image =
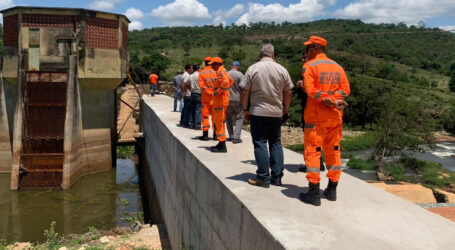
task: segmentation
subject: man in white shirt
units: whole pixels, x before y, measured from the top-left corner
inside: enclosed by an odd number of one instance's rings
[[[193,129],[200,130],[201,128],[201,91],[199,85],[199,65],[193,65],[193,74],[191,74],[190,79],[190,90],[191,94],[190,99],[189,114],[191,123],[190,127]]]
[[[270,44],[264,44],[261,50],[261,60],[257,63],[249,67],[240,85],[242,89],[242,95],[241,100],[245,118],[251,120],[251,133],[253,141],[255,158],[258,167],[256,178],[251,178],[247,181],[252,185],[268,188],[270,184],[280,186],[283,174],[284,164],[283,153],[281,141],[281,126],[284,117],[288,116],[288,110],[290,105],[292,94],[291,90],[294,86],[287,70],[282,66],[274,61],[275,57],[274,46]],[[267,142],[270,146],[268,151]],[[269,168],[272,170],[270,175]]]

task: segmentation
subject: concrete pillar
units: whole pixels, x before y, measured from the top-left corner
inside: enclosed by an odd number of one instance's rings
[[[9,128],[7,111],[6,106],[4,86],[3,79],[3,75],[0,71],[0,173],[11,173],[11,145]]]

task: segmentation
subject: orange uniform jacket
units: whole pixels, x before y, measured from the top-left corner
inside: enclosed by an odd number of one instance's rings
[[[150,84],[157,84],[158,82],[158,75],[154,74],[151,74],[150,77],[149,81],[150,79]]]
[[[324,54],[319,54],[314,59],[309,61],[303,65],[302,74],[304,81],[304,87],[309,98],[308,98],[304,114],[305,123],[309,124],[313,123],[331,121],[329,120],[340,122],[342,119],[343,111],[336,109],[335,106],[326,106],[321,102],[325,98],[329,98],[333,103],[335,99],[342,100],[350,94],[350,86],[343,68],[334,61],[330,59]]]
[[[229,104],[229,100],[230,90],[229,90],[233,85],[234,82],[232,78],[223,66],[221,66],[216,73],[216,80],[214,84],[214,95],[212,101],[212,105],[215,106],[223,106],[227,107]]]
[[[216,71],[210,66],[206,66],[205,68],[199,71],[199,76],[198,81],[199,79],[199,85],[201,92],[201,102],[204,103],[209,104],[212,100],[212,96],[214,89],[214,83],[216,80]]]

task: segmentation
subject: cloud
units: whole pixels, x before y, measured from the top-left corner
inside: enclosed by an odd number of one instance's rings
[[[440,29],[454,33],[455,33],[455,25],[448,25],[446,26],[441,26],[439,27]]]
[[[150,15],[155,17],[161,20],[165,25],[174,26],[187,26],[192,24],[197,21],[211,18],[211,15],[209,13],[208,8],[198,1],[196,0],[176,0],[169,4],[160,6],[157,8],[151,11]]]
[[[93,9],[104,10],[110,10],[114,8],[116,3],[118,3],[122,1],[123,0],[98,0],[93,2],[88,6]]]
[[[144,13],[140,10],[135,8],[130,8],[126,10],[125,15],[131,20],[138,20],[143,18],[144,17]]]
[[[303,22],[310,21],[315,19],[315,17],[320,16],[324,14],[323,10],[324,6],[322,2],[326,3],[330,3],[335,2],[332,0],[326,1],[314,0],[300,0],[300,2],[295,4],[289,4],[287,7],[280,4],[276,3],[265,5],[257,3],[249,3],[248,12],[244,14],[237,20],[236,24],[239,25],[244,24],[248,24],[252,22],[272,22],[281,23],[286,21],[291,22]]]
[[[217,10],[215,13],[215,17],[213,21],[213,24],[216,25],[221,24],[225,26],[227,22],[226,21],[227,18],[231,18],[238,17],[243,13],[245,12],[245,5],[241,4],[235,4],[231,9],[227,10]]]
[[[360,0],[356,2],[348,4],[347,6],[334,12],[335,16],[342,18],[355,19],[360,19],[369,23],[395,23],[404,22],[408,24],[415,24],[419,21],[444,15],[452,15],[455,10],[455,5],[453,0],[421,0],[417,1],[407,0]]]
[[[0,0],[0,9],[4,9],[14,6],[13,0]]]
[[[142,30],[143,28],[143,26],[141,22],[139,21],[132,21],[129,25],[128,27],[129,31],[136,30]]]

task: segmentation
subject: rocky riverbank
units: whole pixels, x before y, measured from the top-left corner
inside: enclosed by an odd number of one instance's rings
[[[170,247],[166,231],[163,225],[154,226],[137,224],[130,228],[116,228],[109,230],[98,230],[94,228],[89,228],[87,233],[83,234],[73,234],[63,237],[59,237],[59,235],[53,231],[52,227],[44,233],[46,238],[46,242],[40,243],[20,242],[8,245],[0,245],[0,250],[43,250],[47,249],[60,250],[99,250],[103,249],[122,250],[157,249],[170,249]]]

